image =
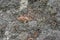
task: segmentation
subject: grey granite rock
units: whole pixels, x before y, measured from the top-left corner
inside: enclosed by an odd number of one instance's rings
[[[31,38],[35,40],[60,40],[60,0],[30,0],[32,1],[28,0],[0,0],[0,40],[29,40],[27,39]],[[22,15],[25,15],[23,14],[30,15],[32,16],[32,20],[25,23],[23,23],[19,20],[17,18]],[[37,35],[37,37],[33,37],[36,35]],[[25,4],[26,3],[28,4]],[[23,10],[20,10],[21,9]]]

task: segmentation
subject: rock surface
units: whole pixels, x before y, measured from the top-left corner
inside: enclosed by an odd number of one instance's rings
[[[0,0],[0,40],[31,40],[29,39],[34,40],[60,40],[60,0]],[[19,16],[24,16],[28,17],[28,19],[32,18],[32,20],[28,20],[27,22],[22,22],[16,18],[21,17]],[[25,19],[24,21],[26,21]]]

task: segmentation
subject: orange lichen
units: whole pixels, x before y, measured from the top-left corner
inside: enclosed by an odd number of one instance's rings
[[[34,37],[37,37],[38,36],[38,32],[35,31],[34,33]]]
[[[28,16],[23,15],[23,16],[18,17],[17,19],[23,22],[26,22],[32,20],[32,18]]]
[[[28,38],[28,40],[33,40],[33,38]]]

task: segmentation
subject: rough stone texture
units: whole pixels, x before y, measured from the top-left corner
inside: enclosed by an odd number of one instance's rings
[[[0,40],[27,40],[31,39],[36,40],[60,40],[60,0],[30,0],[32,1],[28,0],[25,1],[25,0],[20,1],[22,0],[0,0]],[[22,15],[28,16],[32,17],[32,20],[27,22],[21,22],[20,20],[16,19]],[[24,6],[24,5],[27,7],[22,7],[24,8],[21,10],[19,9],[23,6]],[[28,5],[27,3],[26,5],[25,4],[27,1]]]

